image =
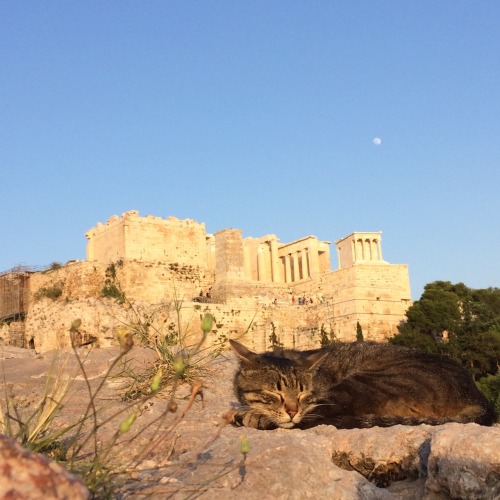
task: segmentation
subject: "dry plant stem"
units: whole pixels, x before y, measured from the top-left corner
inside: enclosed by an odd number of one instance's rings
[[[203,385],[201,381],[197,381],[193,384],[190,397],[180,416],[179,416],[170,424],[170,428],[166,432],[167,434],[175,428],[184,417],[192,406],[197,395],[201,393]],[[142,461],[146,455],[154,449],[166,438],[165,434],[156,439],[156,432],[149,445],[132,460],[129,464],[129,468],[134,464],[136,465]],[[165,412],[157,419],[153,423],[164,419],[169,411],[168,408],[171,406],[177,385],[178,380],[176,379],[174,383],[174,387],[169,401],[167,404],[167,411]],[[138,436],[139,432],[134,438]]]
[[[64,379],[63,372],[67,362],[67,358],[61,366],[60,353],[58,353],[53,357],[51,368],[46,382],[43,401],[38,413],[35,427],[28,435],[28,442],[34,442],[41,432],[46,429],[48,424],[53,418],[55,414],[61,406],[62,401],[66,395],[73,378]]]
[[[135,402],[123,408],[118,409],[118,410],[99,423],[92,431],[93,432],[97,430],[112,421],[118,416],[143,403],[154,397],[157,393],[152,393],[144,399],[140,401],[140,403]],[[164,418],[164,417],[167,412],[164,412],[161,416],[155,419],[150,425],[154,424]],[[138,436],[147,429],[145,428],[139,432],[135,435]],[[87,439],[82,446],[89,440]],[[137,411],[138,415],[141,412]],[[96,394],[95,392],[94,396],[95,398]]]
[[[182,420],[188,411],[189,411],[193,404],[195,399],[198,394],[202,395],[201,389],[202,391],[203,383],[199,380],[197,380],[193,383],[191,393],[188,402],[181,415],[179,420]]]
[[[228,424],[229,422],[225,419],[223,419],[221,423],[220,423],[216,432],[199,448],[196,452],[191,455],[191,460],[202,451],[212,444],[221,434],[223,430]]]
[[[45,384],[44,395],[35,412],[26,420],[18,411],[7,391],[7,385],[4,369],[3,374],[7,414],[6,414],[2,431],[8,435],[17,439],[35,451],[39,451],[56,442],[59,438],[77,425],[78,423],[67,426],[55,433],[46,435],[50,424],[62,406],[62,402],[67,395],[69,388],[76,376],[77,371],[72,375],[65,377],[64,372],[68,359],[61,360],[61,352],[59,351],[53,357],[49,373]],[[12,421],[16,422],[19,428],[16,435],[11,425]],[[35,420],[35,426],[30,432],[29,428],[31,420]],[[15,416],[10,414],[11,408]]]
[[[224,414],[218,428],[214,434],[205,442],[198,448],[191,453],[186,460],[181,463],[178,468],[175,469],[173,476],[177,475],[179,473],[186,467],[194,461],[196,456],[202,452],[216,440],[221,434],[223,430],[231,421],[230,419],[225,416],[228,414]],[[240,467],[240,464],[237,464],[234,468]]]
[[[187,404],[180,416],[179,416],[170,424],[170,428],[166,432],[167,434],[181,421],[192,406],[196,397],[201,391],[203,384],[201,381],[196,381],[192,387],[191,394]],[[150,444],[130,461],[129,466],[130,468],[134,464],[138,464],[143,460],[145,456],[158,446],[165,438],[165,434],[156,439],[156,435],[159,431],[159,426],[151,439]],[[150,424],[161,423],[166,417],[175,402],[174,399],[178,384],[178,380],[177,376],[174,380],[174,384],[167,406],[167,410]],[[145,429],[134,435],[134,439],[140,435]]]
[[[150,444],[137,454],[129,463],[128,467],[132,467],[134,463],[136,465],[142,461],[144,457],[160,444],[178,423],[181,419],[176,419],[165,432],[166,433],[158,438],[156,437],[160,430],[160,426],[171,411],[173,400],[177,386],[177,380],[176,378],[170,398],[167,404],[167,409],[161,415],[151,422],[150,426],[154,424],[159,424],[150,440]],[[144,432],[145,432],[146,428],[144,428],[136,433],[131,440],[136,438]]]
[[[94,455],[96,456],[98,452],[97,435],[97,430],[99,426],[97,422],[97,411],[95,405],[95,399],[102,388],[110,373],[126,353],[122,352],[113,360],[94,393],[92,393],[92,389],[83,364],[78,354],[74,345],[72,343],[72,347],[83,375],[89,394],[89,402],[80,423],[75,436],[79,436],[81,432],[84,422],[92,409],[92,416],[94,424],[94,428],[90,436],[83,441],[76,449],[72,455],[72,460],[71,465],[73,464],[73,460],[88,441],[89,438],[93,436],[94,442]]]
[[[83,375],[84,379],[87,389],[90,398],[89,403],[85,412],[75,435],[76,437],[80,436],[83,425],[87,418],[90,409],[92,409],[92,413],[94,424],[94,429],[97,425],[97,412],[95,406],[91,388],[86,372],[84,368],[84,364],[80,358],[80,357],[73,342],[72,343],[72,349],[76,357],[78,364]],[[97,436],[94,431],[94,455],[97,455]],[[71,465],[73,465],[73,457],[80,451],[81,447],[76,449],[72,455]]]
[[[76,451],[73,459],[78,460],[76,453],[80,451],[83,446],[87,443],[91,436],[95,436],[100,428],[112,421],[118,416],[128,411],[132,408],[137,407],[137,403],[134,403],[118,410],[98,424],[95,424],[89,436]],[[115,433],[113,437],[101,454],[99,462],[108,457],[109,453],[120,435],[119,433]],[[130,460],[129,465],[135,462],[139,462],[139,457],[143,456],[149,452],[155,445],[165,438],[163,435],[162,437],[151,444],[143,451]],[[167,410],[149,424],[149,426],[161,423],[166,417],[169,411]],[[147,430],[146,426],[124,442],[131,442]],[[167,408],[172,404],[177,385],[177,381],[176,379],[174,386]],[[151,393],[146,399],[141,401],[140,404],[141,404],[155,396],[157,393]],[[179,419],[171,424],[171,429],[178,423]],[[158,427],[152,439],[154,439],[155,435],[161,430]],[[95,398],[97,391],[92,395]],[[89,418],[88,414],[85,418]],[[167,432],[171,430],[170,428]]]
[[[5,434],[5,422],[3,412],[1,406],[0,409],[0,432],[1,434]]]
[[[227,413],[222,416],[222,421],[217,430],[206,442],[190,454],[188,458],[174,470],[171,477],[174,477],[191,464],[193,463],[197,455],[198,455],[208,448],[221,434],[223,430],[230,422],[226,417]],[[195,491],[185,497],[186,498],[194,498],[207,491],[206,486],[212,482],[226,475],[234,470],[239,469],[244,465],[245,455],[241,461],[233,465],[228,469],[221,472],[210,478],[210,480],[204,483],[205,489],[203,486],[199,486]],[[179,492],[177,489],[172,496]]]
[[[5,399],[5,411],[6,409],[5,417],[0,406],[0,432],[9,436],[13,435],[12,434],[12,429],[10,420],[9,415],[10,411],[9,406],[10,408],[10,401],[7,389],[7,385],[5,373],[5,368],[2,362],[2,372],[3,384]]]

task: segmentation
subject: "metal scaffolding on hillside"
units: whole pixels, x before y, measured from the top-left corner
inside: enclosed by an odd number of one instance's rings
[[[29,299],[29,283],[31,273],[40,270],[46,269],[46,266],[28,266],[20,265],[0,273],[0,321],[6,322],[19,321],[23,320],[27,312]]]

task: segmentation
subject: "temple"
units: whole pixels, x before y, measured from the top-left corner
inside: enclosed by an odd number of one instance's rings
[[[160,322],[155,328],[159,333],[167,326],[191,332],[193,319],[210,312],[216,319],[216,327],[208,342],[231,338],[243,339],[250,348],[263,351],[276,343],[287,347],[312,348],[325,341],[353,341],[360,328],[365,340],[385,341],[395,334],[411,302],[408,268],[407,264],[391,264],[382,259],[382,232],[355,232],[335,241],[337,265],[333,270],[330,253],[331,243],[310,235],[291,242],[281,242],[275,234],[244,238],[241,229],[222,229],[212,234],[206,233],[205,224],[189,219],[181,220],[174,217],[142,216],[136,211],[129,211],[98,224],[86,232],[87,244],[86,260],[52,266],[42,272],[23,268],[10,270],[0,274],[0,340],[20,346],[33,346],[40,351],[58,348],[69,348],[68,324],[80,317],[83,338],[95,338],[99,346],[113,345],[116,340],[116,329],[129,321],[127,310],[115,298],[126,297],[126,304],[137,304]],[[183,305],[178,315],[175,311],[175,303]]]

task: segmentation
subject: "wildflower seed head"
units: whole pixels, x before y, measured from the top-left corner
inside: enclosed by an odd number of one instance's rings
[[[249,444],[248,439],[246,435],[241,435],[240,438],[241,441],[240,446],[240,450],[243,455],[244,455],[248,454],[250,447],[249,449]]]
[[[157,392],[159,390],[161,382],[163,376],[163,372],[161,368],[162,367],[160,367],[155,375],[152,380],[151,385],[151,389],[153,392]]]
[[[179,356],[176,356],[173,362],[173,369],[176,377],[180,378],[184,375],[185,365],[184,360],[182,356],[178,355]]]
[[[128,329],[124,328],[119,328],[117,335],[120,348],[122,354],[129,352],[133,346],[133,337],[131,333]]]
[[[206,313],[203,317],[201,325],[202,330],[205,335],[212,330],[214,319],[212,315],[208,313]]]
[[[124,433],[128,432],[131,426],[134,422],[136,417],[136,413],[133,413],[127,417],[120,425],[119,428],[119,432],[123,434]]]

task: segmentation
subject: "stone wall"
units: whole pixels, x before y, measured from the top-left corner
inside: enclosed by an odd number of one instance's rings
[[[99,223],[96,227],[85,233],[88,240],[87,249],[87,260],[100,262],[106,264],[120,260],[143,260],[149,262],[163,262],[207,268],[207,238],[204,225],[188,219],[182,220],[172,217],[165,219],[153,216],[140,217],[138,211],[131,211],[124,213],[121,217],[113,216],[104,224]]]
[[[75,320],[80,320],[78,343],[83,343],[95,337],[97,347],[108,347],[117,344],[117,333],[120,328],[127,327],[133,330],[140,325],[147,328],[150,337],[160,338],[175,331],[180,331],[185,338],[184,345],[191,346],[197,344],[201,337],[200,322],[205,313],[213,314],[215,320],[213,329],[206,340],[206,346],[218,345],[223,339],[233,338],[241,341],[257,351],[263,351],[271,347],[270,337],[274,330],[278,341],[285,345],[300,348],[312,348],[318,345],[319,337],[308,326],[302,309],[270,305],[264,306],[256,301],[249,301],[238,305],[210,304],[182,301],[179,318],[174,301],[168,301],[158,304],[151,304],[144,302],[135,302],[132,307],[127,304],[120,304],[114,299],[83,298],[70,301],[42,298],[34,304],[26,322],[26,343],[38,352],[44,352],[58,348],[67,349],[71,347],[70,327]]]
[[[117,277],[113,281],[129,300],[133,301],[137,300],[156,303],[169,299],[177,298],[190,300],[195,297],[199,296],[200,290],[205,292],[214,284],[214,273],[187,265],[180,265],[176,263],[162,263],[140,262],[131,260],[112,263]],[[68,300],[87,298],[100,298],[107,278],[108,266],[98,262],[77,261],[58,269],[32,274],[30,280],[30,303],[34,302],[37,295],[45,296],[43,290],[55,287],[61,289],[61,299]]]
[[[16,347],[24,348],[29,347],[26,343],[25,338],[25,321],[14,321],[7,323],[0,323],[0,348],[4,345],[8,345]]]
[[[25,343],[34,343],[37,349],[47,349],[69,345],[66,338],[72,321],[85,316],[86,335],[94,336],[105,345],[112,342],[116,333],[114,323],[103,319],[109,310],[115,299],[152,308],[181,299],[191,318],[199,315],[200,308],[218,315],[219,333],[232,338],[246,334],[248,344],[258,350],[268,347],[270,336],[288,347],[312,347],[318,345],[321,335],[348,341],[355,339],[357,322],[361,325],[365,340],[383,341],[394,334],[411,301],[407,266],[390,264],[382,260],[381,233],[354,233],[336,242],[340,269],[330,270],[329,243],[310,236],[283,245],[275,235],[243,239],[241,229],[224,229],[212,235],[206,234],[204,225],[191,220],[155,217],[140,217],[137,211],[131,211],[114,217],[88,231],[87,261],[72,262],[60,268],[30,274]],[[96,312],[92,320],[91,307],[104,312]],[[14,337],[5,330],[4,337]]]
[[[357,264],[349,267],[323,274],[316,280],[309,280],[296,286],[294,290],[299,296],[304,295],[308,300],[312,299],[318,310],[316,314],[319,320],[329,326],[339,340],[354,340],[356,336],[356,326],[358,321],[361,325],[365,340],[382,341],[397,333],[397,326],[404,317],[405,312],[411,304],[410,289],[407,265],[373,264]]]
[[[197,297],[199,288],[207,290],[213,282],[213,276],[193,273],[190,268],[182,275],[182,269],[173,270],[168,267],[131,261],[117,269],[117,282],[129,301],[149,310],[155,310],[176,299],[183,300],[182,328],[187,328],[205,312],[214,313],[220,334],[232,338],[243,337],[248,345],[260,351],[270,346],[270,336],[274,331],[277,341],[288,347],[311,348],[319,344],[322,328],[327,335],[335,334],[336,339],[350,341],[356,339],[356,323],[361,323],[365,340],[384,340],[395,332],[407,306],[404,301],[409,299],[404,287],[405,266],[379,266],[374,270],[368,265],[359,265],[321,275],[320,287],[317,280],[307,280],[294,290],[284,284],[277,285],[237,280],[225,283],[225,294],[233,298],[224,303],[192,302]],[[64,292],[55,301],[44,296],[33,302],[26,324],[26,344],[32,343],[39,350],[47,350],[59,347],[68,347],[69,329],[74,319],[82,319],[85,326],[82,331],[85,335],[98,337],[101,346],[114,344],[117,326],[132,322],[123,316],[126,306],[120,305],[116,300],[101,298],[106,268],[83,262],[57,270],[37,275],[35,280],[39,288],[60,284]],[[306,297],[306,304],[299,306],[298,297]],[[167,317],[166,324],[177,321],[176,317]],[[400,280],[401,289],[390,288]]]

